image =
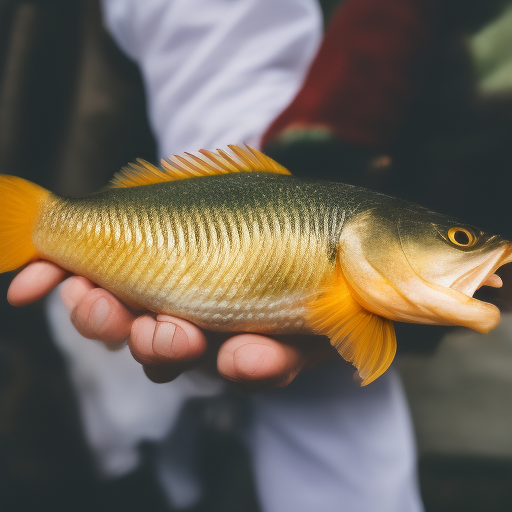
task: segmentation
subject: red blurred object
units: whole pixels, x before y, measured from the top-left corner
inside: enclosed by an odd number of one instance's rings
[[[290,106],[276,119],[263,138],[263,146],[275,141],[282,133],[292,130],[306,130],[323,129],[346,142],[365,146],[381,148],[389,144],[405,119],[408,106],[417,93],[426,68],[425,64],[434,34],[429,9],[434,2],[419,0],[346,0],[335,12],[322,44],[302,88]]]

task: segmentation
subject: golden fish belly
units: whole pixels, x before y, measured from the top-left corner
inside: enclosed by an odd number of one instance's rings
[[[106,288],[129,304],[153,311],[179,316],[207,329],[223,331],[247,331],[278,333],[307,331],[307,305],[334,270],[334,260],[329,254],[328,242],[338,227],[335,216],[326,210],[316,219],[305,221],[301,212],[281,205],[250,205],[243,208],[226,208],[221,205],[189,204],[179,207],[157,204],[130,202],[69,200],[59,199],[48,206],[40,216],[33,234],[34,244],[42,256]]]

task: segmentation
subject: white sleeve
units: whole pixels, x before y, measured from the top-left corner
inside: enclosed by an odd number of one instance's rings
[[[122,49],[140,65],[147,93],[150,124],[156,135],[160,157],[184,151],[196,151],[201,148],[212,149],[231,143],[247,142],[257,146],[260,138],[271,122],[293,99],[318,48],[322,33],[322,18],[318,2],[313,0],[145,0],[103,0],[104,21]]]
[[[300,375],[289,386],[251,395],[253,413],[247,436],[247,443],[251,450],[256,483],[260,504],[264,512],[278,512],[282,511],[309,512],[315,510],[326,512],[350,511],[355,512],[423,512],[417,479],[414,439],[406,402],[399,378],[392,367],[370,386],[361,387],[353,381],[353,367],[339,358]]]

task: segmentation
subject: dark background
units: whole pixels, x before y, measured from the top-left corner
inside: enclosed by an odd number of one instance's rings
[[[82,0],[1,1],[0,6],[0,172],[22,176],[61,194],[82,195],[102,187],[121,166],[139,157],[155,162],[155,148],[145,115],[143,90],[137,67],[124,56],[102,28],[98,2]],[[392,143],[383,151],[357,146],[339,139],[321,142],[304,139],[285,147],[272,148],[276,157],[296,174],[308,174],[311,168],[323,169],[326,179],[342,170],[344,180],[401,196],[511,238],[510,212],[512,124],[512,94],[510,89],[484,95],[479,89],[467,43],[469,37],[499,15],[503,1],[454,0],[445,2],[428,71],[422,75],[422,85]],[[19,310],[8,305],[4,297],[12,275],[0,275],[0,399],[0,511],[165,510],[163,501],[148,465],[120,480],[104,482],[97,476],[86,447],[71,386],[64,365],[48,334],[41,302]],[[427,512],[458,511],[512,511],[512,457],[468,451],[455,453],[422,448],[420,435],[420,481]],[[246,454],[228,430],[204,418],[202,441],[202,465],[207,483],[205,497],[197,511],[249,512],[258,510]],[[432,332],[405,326],[403,337],[413,337],[422,354],[404,357],[403,372],[417,427],[421,431],[421,403],[436,377],[436,358],[440,353]],[[499,306],[509,309],[510,297],[506,292],[508,276],[504,272],[505,290],[489,296]],[[322,1],[326,21],[340,2]],[[414,382],[416,368],[423,368],[421,390]],[[512,401],[505,401],[496,407],[511,408]],[[143,453],[151,454],[151,446],[142,446]],[[454,393],[453,401],[464,401],[460,394]]]

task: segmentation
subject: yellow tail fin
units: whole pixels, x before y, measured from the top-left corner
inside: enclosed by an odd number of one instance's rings
[[[47,190],[26,180],[14,176],[0,175],[0,273],[13,270],[37,258],[38,254],[32,242],[32,232],[38,214],[42,205],[51,193]]]

